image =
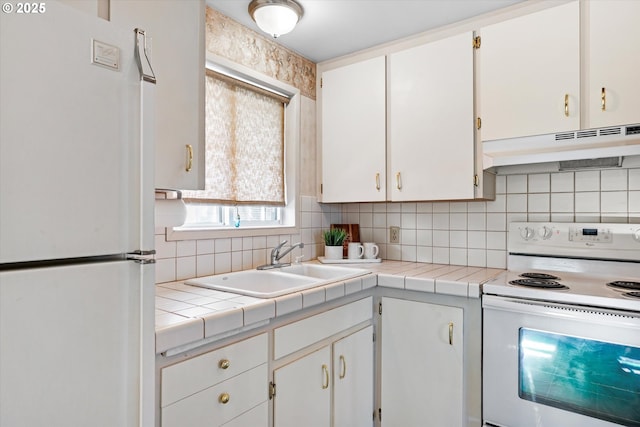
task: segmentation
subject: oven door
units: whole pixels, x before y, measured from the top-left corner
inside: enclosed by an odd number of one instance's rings
[[[640,313],[623,312],[486,295],[483,300],[483,418],[486,425],[513,427],[547,427],[570,426],[592,427],[613,426],[640,426]]]

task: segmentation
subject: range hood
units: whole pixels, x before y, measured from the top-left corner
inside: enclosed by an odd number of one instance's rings
[[[484,160],[483,164],[484,170],[496,166],[516,165],[574,160],[640,155],[640,124],[615,126],[524,137],[486,141],[482,142]]]

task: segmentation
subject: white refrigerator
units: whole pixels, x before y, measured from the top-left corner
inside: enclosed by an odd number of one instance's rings
[[[153,219],[154,191],[153,103],[154,77],[145,52],[143,32],[120,28],[111,22],[51,0],[36,4],[5,2],[0,24],[0,427],[150,426],[154,424],[154,310]]]

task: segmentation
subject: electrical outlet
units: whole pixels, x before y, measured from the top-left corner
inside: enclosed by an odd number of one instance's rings
[[[393,226],[389,227],[389,243],[394,244],[399,244],[400,242],[400,228],[396,226]]]

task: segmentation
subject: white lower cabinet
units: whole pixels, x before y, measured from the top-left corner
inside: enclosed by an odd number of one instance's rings
[[[333,427],[348,427],[371,426],[372,422],[374,391],[374,364],[373,327],[370,326],[340,340],[333,344],[333,410],[334,420]]]
[[[326,427],[330,426],[331,414],[331,396],[330,381],[331,349],[327,346],[303,357],[274,371],[274,382],[276,386],[276,394],[274,398],[274,427]]]
[[[288,364],[274,371],[274,382],[276,386],[276,394],[274,400],[274,427],[330,427],[357,427],[372,426],[374,389],[373,382],[374,375],[373,364],[373,327],[369,326]]]
[[[413,426],[454,427],[466,425],[464,415],[463,352],[463,308],[384,297],[382,301],[381,340],[381,425],[390,427],[401,426]]]
[[[371,296],[274,329],[274,354],[276,366],[273,373],[275,388],[273,403],[274,427],[331,427],[371,427],[374,402],[374,366],[373,327],[370,322],[373,317],[373,301]]]
[[[268,346],[267,333],[262,334],[167,367],[161,370],[161,427],[237,426],[268,427]]]

